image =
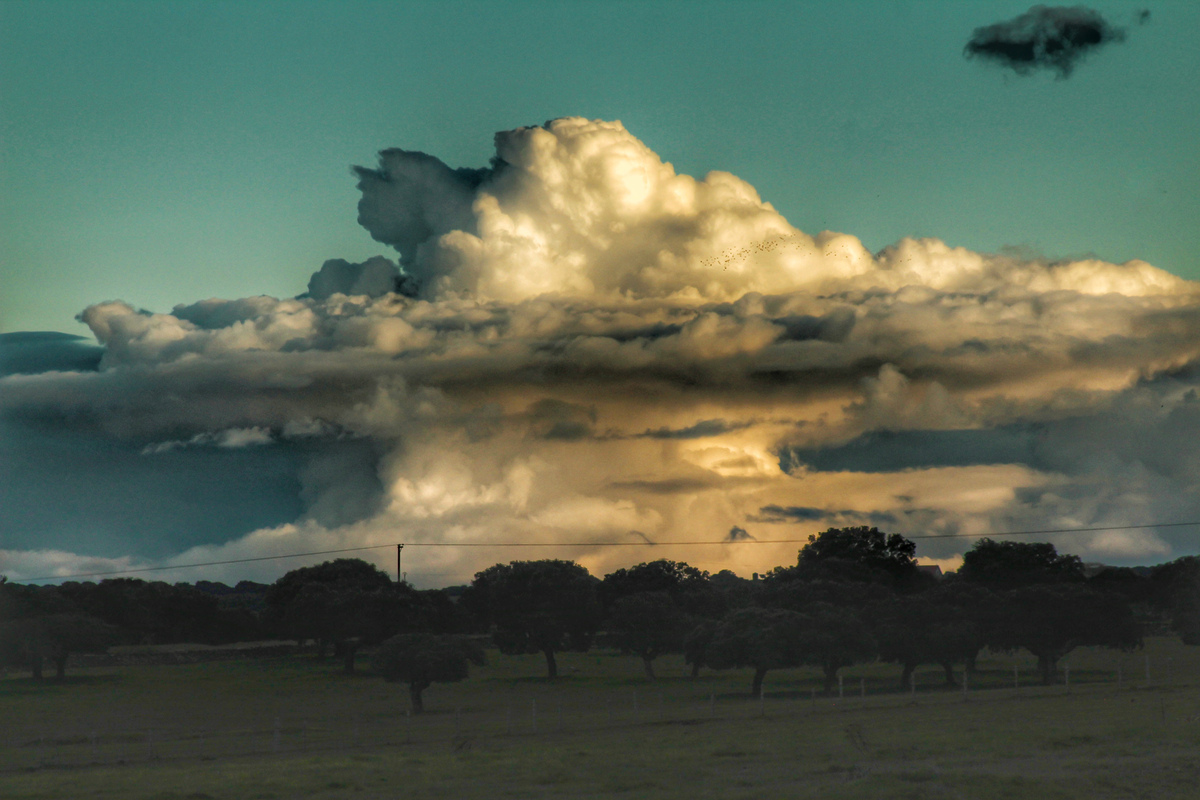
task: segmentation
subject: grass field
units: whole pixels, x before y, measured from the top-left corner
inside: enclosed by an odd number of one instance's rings
[[[1071,686],[1036,687],[1032,658],[987,658],[968,694],[944,687],[940,670],[922,670],[916,694],[898,691],[895,665],[872,665],[846,670],[844,697],[813,698],[819,676],[805,669],[770,673],[763,700],[748,698],[749,672],[707,672],[692,682],[679,659],[662,659],[659,681],[646,683],[638,659],[607,652],[563,655],[559,682],[545,683],[542,658],[491,655],[491,663],[462,684],[436,685],[426,693],[427,715],[408,717],[405,689],[369,675],[341,676],[336,665],[299,657],[81,671],[62,685],[37,685],[22,675],[0,681],[0,798],[409,798],[643,797],[686,798],[1196,798],[1200,785],[1200,652],[1165,639],[1151,639],[1144,652],[1079,651],[1071,656]],[[1019,665],[1020,688],[1013,689],[1013,663]]]

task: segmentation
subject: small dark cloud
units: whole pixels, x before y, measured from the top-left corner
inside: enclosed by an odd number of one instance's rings
[[[867,524],[877,526],[894,526],[899,519],[894,514],[876,511],[862,512],[851,510],[827,510],[810,507],[768,505],[760,508],[758,513],[747,516],[747,521],[759,523],[797,523],[827,521],[832,525],[834,520],[839,524]]]
[[[676,479],[652,480],[638,480],[614,482],[609,484],[609,488],[642,491],[654,494],[682,494],[708,490],[715,486],[715,481],[689,478],[674,478]]]
[[[529,421],[531,434],[537,438],[562,441],[577,441],[593,437],[593,425],[596,419],[596,412],[594,408],[552,399],[543,399],[533,403],[525,412]]]
[[[781,341],[797,341],[818,340],[839,343],[846,341],[856,322],[855,312],[848,308],[841,308],[822,316],[796,315],[777,318],[771,321],[783,328],[784,332],[780,337]]]
[[[348,295],[366,295],[372,297],[378,297],[393,292],[415,297],[417,287],[411,276],[401,275],[395,264],[383,256],[376,256],[362,263],[351,263],[342,259],[332,259],[325,261],[320,270],[311,276],[306,293],[300,296],[322,301],[338,293]]]
[[[698,422],[690,426],[678,429],[662,428],[647,430],[637,436],[639,438],[668,439],[694,439],[711,437],[748,427],[749,423],[732,424],[722,419],[711,419]]]
[[[964,49],[964,57],[980,58],[1010,69],[1023,76],[1040,69],[1056,72],[1061,80],[1069,77],[1078,62],[1091,52],[1107,44],[1125,40],[1125,30],[1111,24],[1097,11],[1082,6],[1052,7],[1039,5],[1010,20],[975,29]]]
[[[726,542],[754,541],[755,537],[750,534],[743,528],[739,526],[733,526],[728,533],[725,539]]]
[[[825,510],[812,507],[790,506],[783,506],[771,504],[760,508],[758,513],[749,517],[749,521],[768,523],[795,522],[806,522],[822,520],[835,514]]]

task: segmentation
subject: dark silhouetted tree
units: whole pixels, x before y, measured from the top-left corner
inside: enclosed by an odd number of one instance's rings
[[[614,603],[609,613],[607,623],[614,645],[624,651],[634,653],[642,659],[646,678],[655,680],[653,662],[660,654],[682,652],[684,639],[689,627],[689,619],[671,595],[664,591],[640,592],[622,597]]]
[[[373,669],[388,682],[408,683],[413,713],[422,713],[424,709],[422,694],[433,682],[460,682],[468,677],[470,662],[483,667],[486,661],[483,649],[465,637],[425,633],[408,633],[394,636],[383,642],[372,656]]]
[[[1059,660],[1079,646],[1101,646],[1127,650],[1142,646],[1141,628],[1134,617],[1126,600],[1115,593],[1103,593],[1077,583],[1058,583],[1028,586],[1008,592],[1003,596],[1004,614],[993,635],[992,647],[1003,651],[1023,647],[1037,657],[1043,684],[1054,683]]]
[[[344,672],[353,673],[356,653],[360,645],[376,643],[403,630],[410,630],[417,626],[419,600],[415,591],[406,584],[394,584],[387,574],[373,565],[358,559],[338,559],[313,566],[292,570],[273,584],[266,594],[266,606],[273,622],[284,635],[299,639],[312,639],[318,643],[318,657],[323,657],[329,644],[342,659]]]
[[[937,664],[943,667],[948,685],[955,685],[952,665],[957,662],[966,662],[975,656],[986,641],[980,634],[967,611],[931,596],[932,591],[917,595],[897,596],[879,605],[872,616],[872,626],[879,648],[879,659],[902,665],[901,688],[909,686],[914,670],[922,664]]]
[[[1083,582],[1085,577],[1083,564],[1079,556],[1059,554],[1053,544],[1029,542],[999,541],[983,538],[964,554],[963,564],[957,572],[961,579],[998,591],[1039,584],[1070,582]]]
[[[799,666],[805,662],[805,651],[809,643],[810,622],[804,615],[785,609],[753,607],[732,611],[716,625],[709,640],[703,650],[703,660],[707,666],[717,669],[741,668],[748,667],[755,669],[751,689],[751,696],[760,695],[765,677],[769,670]]]
[[[470,589],[461,597],[463,603],[491,626],[495,645],[505,654],[543,653],[546,661],[548,678],[552,680],[557,676],[556,653],[566,651],[587,651],[601,620],[601,610],[596,594],[597,581],[584,568],[573,562],[557,560],[536,561],[515,561],[508,564],[498,564],[476,574]]]
[[[0,657],[7,663],[20,663],[27,666],[36,681],[42,678],[44,661],[49,660],[55,665],[56,679],[64,680],[67,661],[71,654],[83,652],[102,652],[115,641],[115,631],[96,618],[83,613],[54,586],[28,586],[0,584]]]
[[[860,526],[844,528],[831,528],[819,534],[809,536],[809,542],[800,551],[796,569],[803,577],[839,581],[875,581],[884,582],[901,591],[915,591],[932,585],[934,580],[917,569],[915,557],[916,544],[899,534],[886,534],[873,527]]]
[[[1171,628],[1186,645],[1200,645],[1200,557],[1186,556],[1152,568],[1149,578],[1149,589],[1150,601],[1159,612],[1167,617]]]
[[[804,615],[807,621],[806,635],[802,643],[803,653],[803,663],[819,666],[824,673],[824,690],[827,695],[831,694],[841,668],[874,658],[877,646],[869,628],[853,611],[822,603],[816,603],[806,608]]]
[[[686,664],[690,665],[692,679],[698,677],[700,669],[707,665],[705,654],[707,648],[718,625],[717,621],[709,619],[704,619],[692,627],[684,638],[683,651]]]
[[[708,573],[683,562],[662,559],[617,570],[605,576],[598,588],[599,599],[607,611],[619,599],[633,594],[649,592],[664,592],[670,595],[684,612],[695,617],[718,618],[726,612],[728,604],[726,597],[710,580]]]

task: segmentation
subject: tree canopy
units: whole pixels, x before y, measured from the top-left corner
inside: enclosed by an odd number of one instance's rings
[[[266,607],[278,630],[285,635],[300,639],[312,639],[318,642],[318,655],[324,655],[327,644],[333,644],[336,651],[343,659],[345,673],[352,673],[359,644],[378,642],[402,630],[415,627],[414,619],[418,602],[415,591],[405,584],[394,584],[387,574],[373,565],[359,559],[338,559],[290,571],[273,584],[266,594]]]
[[[396,635],[383,642],[376,651],[372,659],[373,669],[388,682],[401,682],[409,684],[412,713],[422,713],[424,709],[422,692],[435,682],[458,682],[469,676],[469,664],[483,665],[487,662],[483,649],[464,636],[440,635],[422,632]]]
[[[808,642],[809,619],[797,612],[776,608],[751,607],[732,611],[714,627],[703,651],[703,660],[710,668],[721,669],[752,667],[755,671],[751,688],[752,697],[760,695],[765,677],[769,670],[799,666],[805,662],[805,648]]]
[[[962,579],[996,590],[1003,590],[1038,584],[1066,582],[1083,582],[1085,575],[1082,561],[1078,556],[1059,554],[1052,543],[1001,541],[984,538],[977,541],[964,555],[963,564],[957,572]]]
[[[993,634],[992,648],[1007,650],[1023,647],[1037,657],[1043,684],[1053,683],[1059,660],[1078,646],[1102,646],[1128,650],[1141,646],[1142,632],[1125,599],[1114,593],[1102,593],[1080,584],[1062,583],[1027,586],[1004,594],[1004,612]]]
[[[461,600],[488,622],[493,629],[493,640],[501,652],[509,654],[542,653],[546,659],[548,679],[557,677],[556,653],[566,651],[584,651],[588,649],[601,621],[601,610],[596,594],[597,581],[582,567],[574,562],[558,560],[539,560],[497,564],[476,574],[472,584]]]
[[[689,629],[689,619],[671,595],[664,591],[653,592],[639,592],[621,598],[615,602],[608,616],[608,629],[616,647],[642,657],[646,677],[654,681],[653,661],[661,654],[682,651],[685,637]]]
[[[843,528],[833,528],[809,537],[808,543],[799,551],[798,568],[802,573],[825,573],[827,578],[844,580],[870,580],[885,576],[893,585],[902,586],[920,579],[915,558],[916,544],[899,534],[886,534],[873,527],[860,526]]]

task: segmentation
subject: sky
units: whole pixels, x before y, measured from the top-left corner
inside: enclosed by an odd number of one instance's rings
[[[1200,521],[1200,464],[1184,445],[1200,425],[1196,364],[1200,303],[1200,8],[1193,3],[1103,4],[1035,14],[1026,3],[80,3],[0,2],[0,571],[16,579],[388,543],[657,541],[645,550],[595,544],[537,549],[537,556],[575,558],[597,573],[658,556],[746,574],[794,561],[796,546],[738,544],[737,538],[796,539],[833,525],[870,524],[914,536]],[[1105,563],[1153,563],[1200,550],[1194,527],[1056,534],[1059,548]],[[405,561],[420,586],[461,582],[481,567],[533,551],[426,547]],[[162,573],[167,580],[274,578],[301,559]],[[919,540],[923,558],[952,566],[971,539]],[[697,538],[731,543],[696,549],[668,544]],[[1064,51],[1045,36],[1076,36]]]

